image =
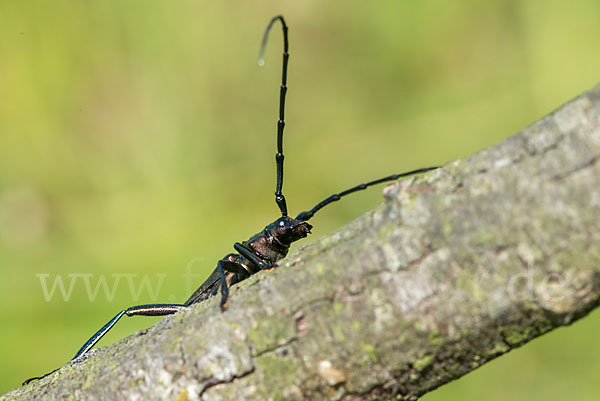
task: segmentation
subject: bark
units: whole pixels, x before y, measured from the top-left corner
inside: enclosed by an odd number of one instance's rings
[[[384,203],[328,236],[286,258],[276,270],[258,274],[233,288],[228,310],[220,314],[216,297],[172,316],[109,347],[102,348],[42,380],[4,395],[3,399],[255,400],[346,400],[405,399],[412,400],[557,327],[567,325],[587,314],[600,303],[600,86],[595,87],[513,137],[463,160],[458,160],[425,175],[392,184],[384,189]]]

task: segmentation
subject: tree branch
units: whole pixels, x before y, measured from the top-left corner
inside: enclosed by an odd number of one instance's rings
[[[41,381],[6,394],[3,399],[104,399],[301,400],[334,399],[341,400],[408,399],[412,400],[557,327],[569,324],[599,305],[600,290],[600,85],[518,134],[471,157],[448,164],[442,169],[385,187],[383,204],[328,236],[300,250],[282,262],[279,269],[258,274],[233,288],[228,311],[220,313],[215,298],[172,316],[109,347],[102,348]]]

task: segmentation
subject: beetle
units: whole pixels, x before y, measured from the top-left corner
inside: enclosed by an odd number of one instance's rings
[[[279,15],[272,18],[267,27],[263,36],[258,64],[264,65],[264,53],[269,33],[274,24],[279,21],[282,25],[283,37],[283,61],[277,127],[276,180],[275,200],[281,214],[275,221],[269,224],[260,232],[243,242],[236,242],[233,247],[235,251],[217,262],[217,266],[211,274],[189,298],[184,304],[149,304],[132,306],[119,312],[87,341],[70,361],[76,360],[85,354],[117,323],[122,316],[165,316],[183,310],[216,294],[220,291],[221,295],[220,306],[221,312],[226,309],[230,287],[261,271],[277,267],[277,262],[286,256],[292,243],[306,237],[311,231],[312,227],[307,221],[311,219],[317,211],[349,194],[362,190],[374,185],[433,170],[439,167],[427,167],[385,177],[361,184],[330,196],[318,203],[311,209],[300,213],[294,218],[288,216],[286,201],[282,191],[283,183],[283,141],[285,106],[287,87],[287,71],[289,58],[288,27],[283,17]],[[42,376],[30,378],[22,383],[24,385],[47,376],[58,370],[57,369]]]

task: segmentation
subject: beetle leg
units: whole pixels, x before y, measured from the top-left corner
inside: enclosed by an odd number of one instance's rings
[[[238,263],[227,260],[223,260],[221,261],[223,268],[223,270],[227,272],[238,274],[242,275],[244,278],[248,278],[250,275],[247,269],[242,265]]]
[[[234,249],[241,255],[250,261],[257,266],[262,270],[268,269],[277,266],[274,264],[268,264],[263,261],[255,255],[251,249],[243,244],[238,242],[234,243]]]
[[[130,307],[120,312],[97,332],[84,344],[74,357],[73,360],[79,357],[89,351],[119,320],[123,315],[132,316],[165,316],[177,312],[186,308],[186,306],[181,304],[148,304],[144,305],[139,305]]]
[[[220,260],[217,265],[217,269],[220,275],[221,281],[220,279],[221,296],[220,307],[221,311],[225,311],[229,293],[229,287],[225,273],[224,268],[225,260]]]
[[[71,360],[72,361],[78,358],[88,352],[119,320],[123,315],[132,316],[163,316],[175,313],[186,308],[186,306],[181,304],[148,304],[144,305],[133,306],[121,311],[99,330],[85,343]],[[33,377],[23,382],[24,386],[32,381],[41,379],[53,373],[59,369],[57,369],[40,377]]]

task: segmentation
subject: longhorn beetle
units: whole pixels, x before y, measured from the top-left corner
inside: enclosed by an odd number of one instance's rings
[[[275,22],[281,22],[283,33],[283,55],[282,80],[280,88],[279,115],[277,123],[276,184],[275,199],[281,213],[279,218],[246,241],[235,243],[233,247],[237,253],[230,253],[218,262],[214,271],[190,297],[184,304],[150,304],[133,306],[121,311],[92,336],[73,357],[72,361],[87,353],[117,322],[123,315],[132,316],[164,316],[183,310],[216,294],[220,290],[221,294],[220,309],[225,310],[231,286],[248,278],[259,271],[276,267],[278,261],[287,255],[291,243],[306,237],[312,228],[308,221],[320,209],[344,196],[377,184],[432,170],[439,167],[428,167],[392,175],[358,185],[330,196],[318,203],[311,209],[300,213],[294,218],[288,216],[286,201],[282,192],[283,180],[283,142],[285,101],[287,89],[287,68],[289,59],[288,28],[283,17],[280,15],[273,18],[267,26],[262,40],[258,63],[261,67],[264,63],[264,53],[269,33]],[[24,385],[54,373],[57,369],[42,376],[30,378],[23,383]]]

